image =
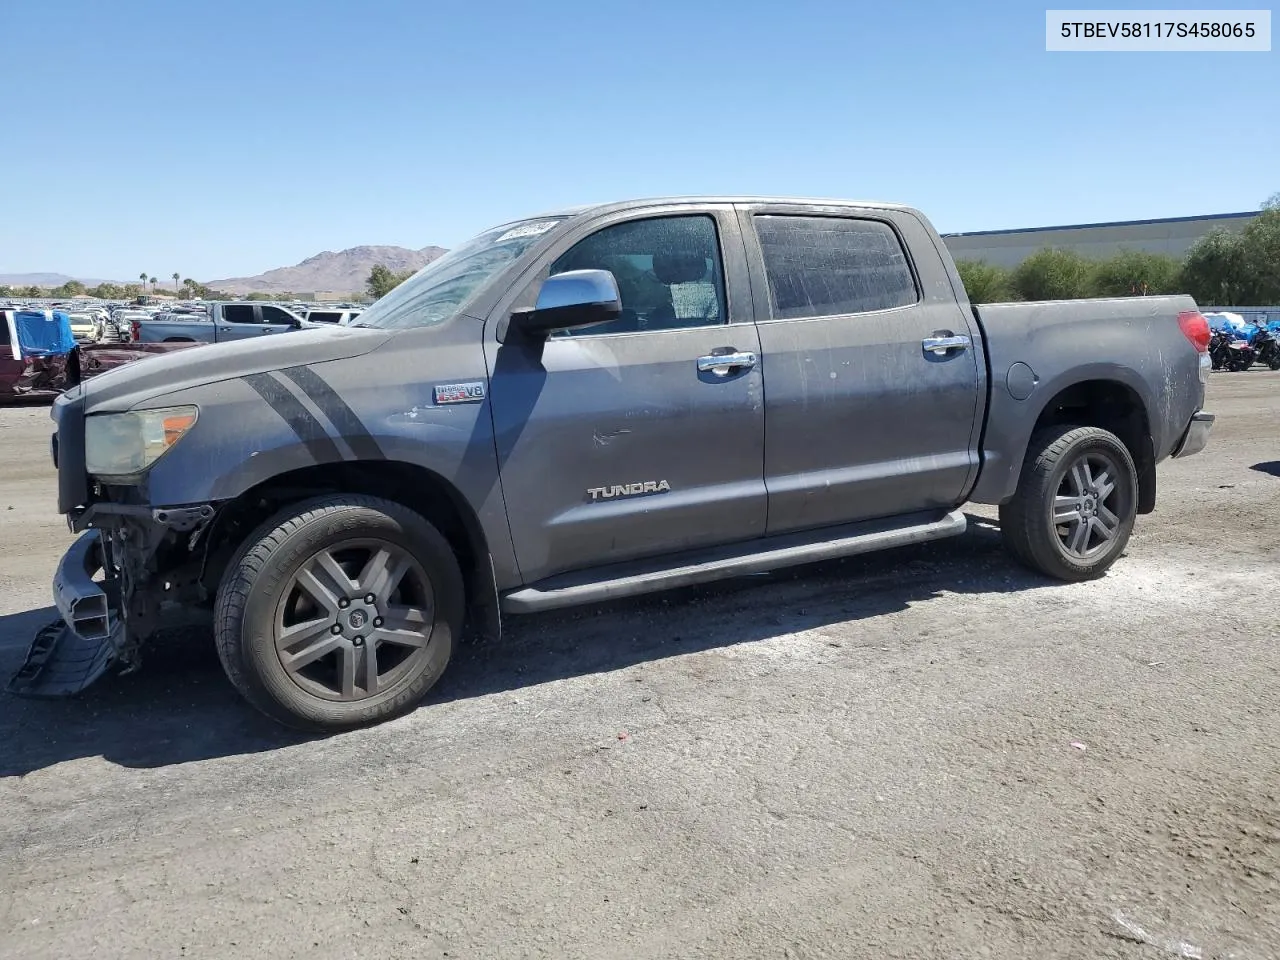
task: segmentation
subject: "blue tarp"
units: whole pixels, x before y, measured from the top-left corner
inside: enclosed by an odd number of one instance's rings
[[[70,353],[76,345],[71,331],[68,314],[60,311],[17,311],[14,315],[14,322],[22,358],[65,355]]]

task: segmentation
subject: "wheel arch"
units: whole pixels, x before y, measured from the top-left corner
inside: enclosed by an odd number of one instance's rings
[[[1044,398],[1037,406],[1031,406],[1035,398],[1021,402],[1013,401],[1001,388],[993,406],[991,416],[1016,424],[1016,428],[988,429],[988,437],[997,437],[994,461],[997,470],[979,478],[973,497],[978,502],[1005,503],[1014,495],[1032,436],[1044,427],[1062,424],[1099,427],[1114,433],[1130,452],[1138,472],[1138,514],[1148,514],[1154,510],[1156,495],[1156,451],[1152,431],[1151,406],[1140,378],[1133,371],[1109,366],[1105,369],[1089,371],[1067,383],[1053,383],[1041,394]],[[1010,409],[1011,403],[1017,403],[1016,411]]]
[[[258,525],[282,508],[315,496],[339,493],[368,495],[396,502],[416,512],[435,526],[453,548],[464,577],[469,624],[484,636],[499,636],[501,628],[496,582],[485,531],[475,511],[460,491],[439,474],[418,464],[394,460],[354,460],[303,467],[268,477],[221,504],[210,528],[201,580],[207,594],[212,597],[231,557],[244,540]]]

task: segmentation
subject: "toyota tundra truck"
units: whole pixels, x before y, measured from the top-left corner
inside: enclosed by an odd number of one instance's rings
[[[1158,463],[1204,449],[1215,417],[1201,409],[1210,368],[1208,325],[1188,296],[972,305],[941,238],[916,209],[876,203],[726,198],[634,201],[582,208],[499,225],[440,258],[367,310],[356,323],[169,354],[101,375],[62,395],[53,408],[58,507],[78,535],[52,578],[59,620],[39,631],[10,689],[33,695],[73,694],[113,668],[134,669],[172,613],[204,613],[228,678],[250,703],[283,723],[320,731],[381,721],[414,708],[440,677],[465,627],[493,636],[503,616],[603,601],[962,534],[965,502],[996,504],[1011,556],[1044,576],[1072,582],[1101,576],[1123,554],[1136,518],[1155,509]]]

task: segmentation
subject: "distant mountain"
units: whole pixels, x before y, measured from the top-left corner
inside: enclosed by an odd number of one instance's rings
[[[58,273],[26,273],[24,274],[0,274],[0,285],[5,285],[17,287],[35,286],[42,287],[59,287],[72,280],[77,280],[89,287],[96,286],[105,282],[115,282],[89,278],[73,277]]]
[[[294,266],[274,269],[256,276],[210,281],[207,285],[213,289],[237,294],[294,292],[299,293],[332,292],[351,294],[364,292],[367,278],[374,265],[381,264],[394,272],[420,269],[446,252],[445,248],[430,246],[417,250],[394,246],[375,245],[354,247],[337,252],[326,251],[309,258]]]

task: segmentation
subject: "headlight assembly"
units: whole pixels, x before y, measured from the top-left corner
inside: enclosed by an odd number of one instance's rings
[[[106,480],[136,477],[147,470],[195,424],[198,414],[196,406],[174,407],[114,414],[91,415],[85,419],[85,448],[87,473]]]

